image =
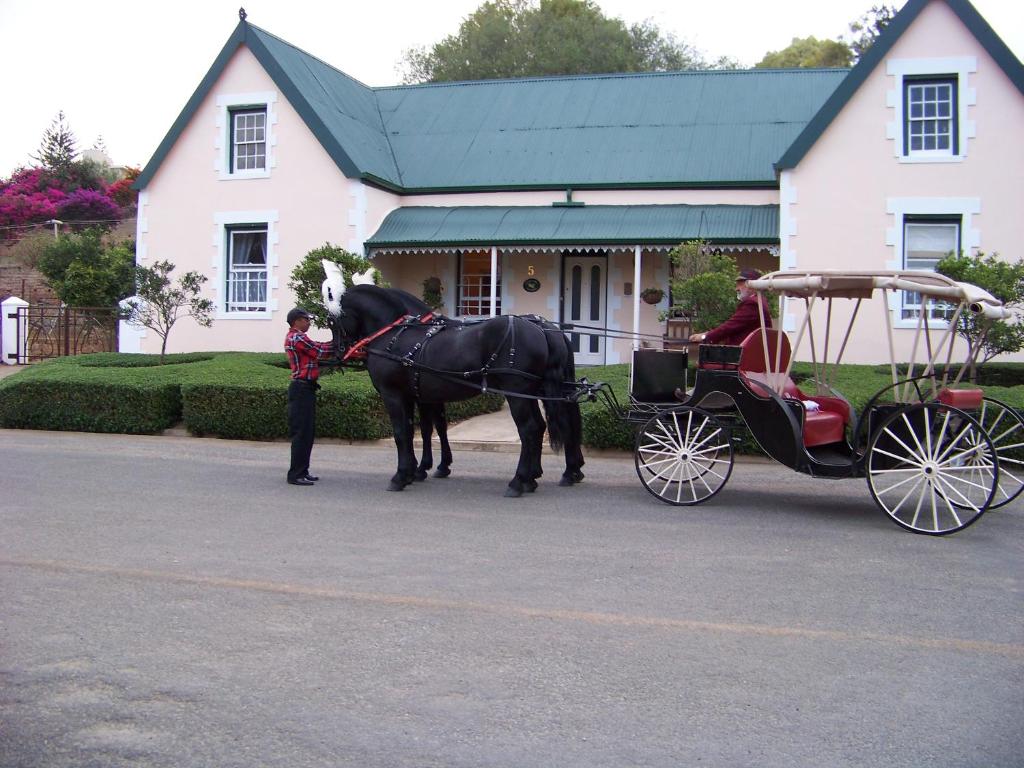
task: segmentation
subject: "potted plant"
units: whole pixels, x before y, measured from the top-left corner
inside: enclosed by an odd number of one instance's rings
[[[434,276],[426,278],[423,282],[423,299],[426,304],[435,310],[443,309],[444,304],[442,294],[442,284],[440,278]]]
[[[664,298],[664,292],[662,289],[654,287],[650,287],[643,290],[640,295],[641,299],[645,302],[653,305],[658,303]]]

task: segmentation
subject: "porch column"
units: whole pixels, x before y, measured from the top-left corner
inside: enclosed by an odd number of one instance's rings
[[[633,351],[639,349],[640,345],[639,337],[636,335],[639,333],[640,311],[640,292],[642,245],[634,245],[633,300]]]
[[[498,261],[497,263],[498,250],[496,246],[491,246],[491,253],[490,276],[490,316],[496,317],[497,291],[497,271]]]

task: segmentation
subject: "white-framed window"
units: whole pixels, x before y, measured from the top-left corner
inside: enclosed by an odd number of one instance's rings
[[[226,227],[227,245],[227,261],[225,293],[226,298],[225,311],[229,313],[240,312],[265,312],[268,308],[268,226],[264,224],[237,224]]]
[[[277,95],[274,91],[217,95],[217,111],[214,167],[220,179],[224,181],[266,178],[270,177],[276,164],[275,157],[277,113],[276,109]]]
[[[886,61],[886,73],[893,78],[893,88],[886,93],[887,106],[892,109],[893,120],[887,124],[887,138],[893,141],[894,156],[902,163],[929,163],[962,162],[967,156],[968,140],[975,138],[975,125],[969,118],[969,110],[976,105],[976,91],[968,85],[968,78],[978,70],[976,57],[949,57],[945,58],[891,59]]]
[[[939,261],[951,254],[960,253],[960,218],[932,218],[908,216],[904,218],[904,269],[934,271]],[[903,291],[900,320],[916,320],[922,312],[922,295],[916,292]],[[931,321],[947,321],[952,318],[953,307],[945,302],[930,300],[924,309],[927,313],[926,318]]]
[[[489,316],[491,307],[490,301],[491,291],[491,257],[489,251],[463,251],[459,254],[458,281],[458,295],[456,313],[460,316]],[[501,314],[501,275],[499,262],[496,289],[496,314]]]
[[[958,154],[958,119],[956,105],[957,86],[955,77],[940,78],[904,79],[904,155],[942,154],[950,156]]]
[[[231,118],[230,161],[231,172],[265,170],[267,166],[267,112],[265,107],[258,108],[244,108],[229,110]]]
[[[886,199],[886,213],[892,216],[892,226],[886,229],[886,244],[892,248],[890,257],[885,263],[885,268],[891,270],[916,269],[934,269],[936,263],[950,253],[970,253],[981,247],[982,232],[977,226],[978,217],[981,212],[981,199],[974,197],[893,197]],[[889,307],[893,317],[893,326],[897,328],[915,328],[921,315],[920,297],[894,290],[889,295]],[[932,307],[927,310],[925,317],[929,325],[938,328],[945,327],[950,314],[946,308]]]

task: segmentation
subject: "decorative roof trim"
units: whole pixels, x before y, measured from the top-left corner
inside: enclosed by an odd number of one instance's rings
[[[909,0],[903,8],[836,89],[802,131],[775,165],[777,172],[796,167],[879,63],[931,0]],[[968,0],[933,0],[945,2],[997,63],[1020,92],[1024,95],[1024,66],[994,31]]]
[[[425,254],[450,254],[467,250],[486,250],[496,246],[499,252],[510,253],[558,253],[566,251],[597,252],[601,251],[618,252],[630,252],[638,245],[646,252],[667,252],[676,247],[679,243],[667,244],[634,243],[630,245],[618,244],[578,244],[574,245],[558,244],[525,244],[507,245],[481,244],[461,246],[454,245],[438,246],[411,246],[405,245],[383,246],[371,246],[366,249],[371,256],[382,255]],[[778,257],[780,246],[776,243],[756,242],[746,243],[727,242],[729,243],[714,243],[715,248],[723,252],[749,252],[766,251],[774,257]]]

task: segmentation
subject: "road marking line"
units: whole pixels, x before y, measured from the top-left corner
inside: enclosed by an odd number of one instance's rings
[[[486,613],[510,617],[578,622],[596,625],[727,633],[739,635],[853,642],[871,642],[908,648],[968,652],[1024,659],[1024,645],[952,638],[933,638],[866,632],[856,632],[728,622],[713,622],[650,616],[521,606],[418,596],[345,590],[336,588],[256,580],[196,575],[148,569],[135,569],[47,560],[0,559],[0,566],[36,569],[60,573],[73,573],[183,584],[212,588],[242,590],[273,594],[439,610]]]

